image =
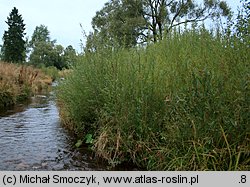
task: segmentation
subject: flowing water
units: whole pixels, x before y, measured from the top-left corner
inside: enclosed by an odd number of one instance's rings
[[[102,164],[98,164],[95,160],[91,158],[91,154],[86,148],[82,150],[77,150],[74,145],[76,141],[60,124],[59,116],[55,101],[54,95],[51,91],[51,93],[32,97],[30,103],[20,104],[7,111],[0,113],[0,170],[104,170],[105,168]]]

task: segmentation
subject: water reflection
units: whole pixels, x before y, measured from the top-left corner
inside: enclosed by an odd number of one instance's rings
[[[28,103],[24,103],[11,109],[6,112],[0,114],[0,170],[101,170],[106,168],[96,163],[91,157],[90,153],[86,150],[80,152],[74,148],[75,140],[61,127],[57,108],[52,93],[45,95],[39,95],[32,97]]]

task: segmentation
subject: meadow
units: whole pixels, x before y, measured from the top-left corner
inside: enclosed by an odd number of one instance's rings
[[[0,62],[0,109],[4,109],[10,106],[12,106],[21,101],[28,99],[31,95],[48,89],[50,84],[52,83],[52,79],[51,77],[47,75],[39,69],[34,68],[30,66],[22,65]]]
[[[79,138],[78,147],[83,143],[88,143],[97,156],[109,162],[111,166],[127,163],[133,163],[139,168],[150,170],[250,170],[250,160],[250,87],[249,47],[237,37],[227,37],[217,32],[208,31],[203,27],[183,30],[175,30],[168,34],[161,42],[131,49],[103,49],[93,53],[86,53],[75,66],[72,72],[65,80],[61,82],[57,90],[57,96],[61,119],[65,127],[75,132]]]

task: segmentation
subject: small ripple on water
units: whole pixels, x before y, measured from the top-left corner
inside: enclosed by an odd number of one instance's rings
[[[86,153],[81,153],[71,148],[74,144],[73,138],[70,137],[60,125],[58,111],[54,101],[52,99],[51,95],[49,96],[43,96],[33,97],[30,104],[17,107],[17,113],[15,113],[15,109],[10,110],[1,117],[0,118],[0,170],[101,170],[106,168],[97,166],[95,162],[88,157]]]

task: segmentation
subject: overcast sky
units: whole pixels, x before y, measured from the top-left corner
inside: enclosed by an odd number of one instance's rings
[[[7,17],[11,11],[13,7],[17,8],[22,16],[26,25],[26,30],[27,36],[31,37],[32,34],[36,26],[43,24],[48,27],[50,34],[52,40],[55,39],[57,40],[57,44],[60,44],[66,47],[71,44],[80,53],[80,39],[84,39],[83,38],[81,33],[80,22],[85,30],[88,34],[91,29],[91,20],[95,15],[96,11],[100,10],[103,6],[109,0],[0,0],[0,44],[3,44],[1,39],[5,30],[7,30],[7,24],[4,22],[7,21]],[[233,9],[235,12],[239,4],[240,0],[226,0]]]

